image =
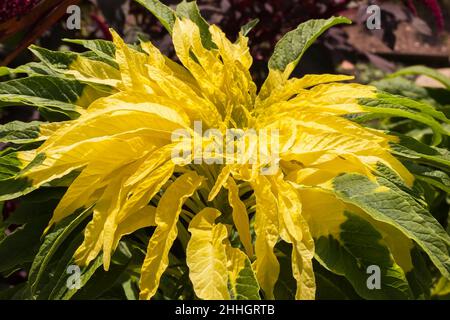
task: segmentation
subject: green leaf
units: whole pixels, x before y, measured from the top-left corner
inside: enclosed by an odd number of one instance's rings
[[[386,93],[378,93],[377,98],[383,100],[383,103],[392,105],[392,107],[402,106],[419,112],[423,114],[426,114],[445,123],[450,123],[450,121],[443,112],[437,110],[435,107],[424,102],[417,101],[404,97],[398,95],[394,95]]]
[[[33,76],[4,82],[0,82],[0,106],[25,105],[35,106],[41,111],[47,111],[53,115],[57,114],[57,117],[63,120],[77,118],[83,108],[88,106],[91,102],[105,95],[76,80],[64,79],[59,77],[49,76]]]
[[[21,144],[35,142],[38,137],[40,132],[39,127],[43,122],[35,121],[29,122],[13,121],[4,125],[0,125],[0,143],[8,143]]]
[[[388,78],[373,82],[370,84],[376,87],[381,91],[388,92],[395,95],[399,95],[407,97],[413,99],[417,100],[428,99],[428,94],[427,89],[416,85],[415,83],[407,79],[400,77],[395,78]]]
[[[44,273],[45,281],[42,281],[42,286],[35,295],[34,298],[40,300],[68,300],[81,288],[86,284],[95,272],[102,264],[102,253],[87,266],[79,266],[80,276],[80,288],[68,286],[74,284],[71,280],[76,275],[67,268],[76,266],[73,256],[78,247],[83,243],[83,234],[80,232],[73,232],[63,244],[55,257],[48,266],[48,272]]]
[[[209,31],[209,25],[206,21],[201,15],[198,7],[195,1],[188,2],[184,0],[176,6],[176,14],[180,17],[186,18],[190,20],[196,24],[199,28],[201,40],[204,47],[208,49],[213,49],[217,48],[216,44],[212,41],[212,37]]]
[[[41,153],[36,156],[31,162],[25,165],[18,159],[18,152],[22,150],[29,150],[37,147],[34,142],[26,145],[22,145],[18,148],[9,147],[2,151],[0,151],[0,201],[4,201],[14,199],[25,194],[29,193],[38,187],[32,185],[32,180],[20,174],[35,166],[41,164],[45,159],[45,154]],[[52,185],[51,183],[47,185]]]
[[[442,148],[432,147],[422,143],[411,137],[392,132],[390,133],[399,137],[399,143],[391,143],[391,152],[398,157],[405,159],[413,160],[416,162],[422,163],[434,166],[443,170],[448,173],[450,172],[450,155],[448,150]]]
[[[6,219],[5,223],[9,225],[13,224],[16,225],[21,225],[39,220],[44,216],[48,217],[56,206],[64,194],[66,190],[65,188],[43,187],[25,196],[20,199],[20,204],[16,210]]]
[[[449,296],[450,298],[450,280],[445,278],[441,277],[434,288],[433,289],[433,295],[436,296]]]
[[[0,156],[0,181],[2,181],[13,178],[14,177],[21,171],[22,163],[18,160],[16,152],[11,152]],[[0,186],[0,190],[3,189],[4,185]]]
[[[30,192],[35,189],[32,185],[32,181],[26,178],[22,178],[8,177],[7,179],[1,180],[0,187],[0,201],[4,201],[14,199],[19,197]]]
[[[80,276],[80,287],[69,287],[68,284],[74,284],[70,281],[75,274],[69,272],[69,267],[77,266],[73,258],[74,253],[83,242],[83,235],[82,231],[85,225],[81,222],[62,244],[47,267],[47,272],[44,273],[45,281],[41,281],[42,285],[39,289],[36,298],[40,300],[64,300],[80,298],[80,295],[91,298],[97,294],[102,294],[99,291],[107,290],[116,280],[122,281],[117,278],[122,272],[117,273],[117,265],[123,271],[131,264],[130,259],[140,259],[139,266],[142,264],[143,256],[131,254],[126,246],[121,242],[118,248],[114,253],[110,271],[99,270],[103,263],[102,253],[100,254],[87,266],[79,266]],[[91,280],[92,282],[89,286],[85,287]],[[96,294],[95,288],[98,289]]]
[[[382,243],[382,236],[369,222],[354,214],[346,212],[347,219],[340,227],[339,239],[336,239],[333,235],[323,236],[316,240],[316,257],[321,264],[334,273],[346,277],[353,286],[358,295],[366,299],[410,299],[412,296],[406,277],[402,269],[393,261],[392,256],[387,246]],[[378,266],[380,270],[380,289],[370,289],[367,284],[370,273],[368,273],[368,267],[373,265]]]
[[[26,64],[25,64],[16,68],[0,67],[0,77],[3,76],[15,74],[27,74],[31,76],[36,75],[52,75],[56,76],[58,74],[57,73],[45,65],[45,64],[37,62],[31,62]]]
[[[433,69],[423,66],[417,65],[419,66],[413,66],[402,69],[390,75],[389,77],[394,77],[406,75],[424,75],[434,79],[439,82],[443,84],[449,91],[450,89],[450,78],[447,77],[441,73]]]
[[[157,18],[170,34],[172,34],[173,27],[175,22],[175,12],[169,7],[157,0],[135,0],[147,9]]]
[[[13,270],[33,261],[34,257],[38,251],[41,237],[44,230],[50,219],[51,214],[58,203],[61,193],[57,190],[39,190],[34,193],[27,196],[22,199],[19,206],[4,223],[7,225],[23,225],[9,235],[0,242],[0,272],[5,272]]]
[[[49,67],[53,69],[68,69],[71,64],[77,59],[78,54],[73,52],[67,51],[54,51],[43,48],[35,45],[31,45],[29,49],[35,55],[44,63]]]
[[[97,54],[97,55],[106,59],[114,59],[115,57],[116,48],[113,42],[105,40],[98,39],[94,40],[78,39],[63,39],[63,41],[80,45],[88,49]]]
[[[71,64],[80,56],[91,60],[103,62],[119,70],[119,64],[114,60],[115,54],[115,45],[111,42],[104,40],[99,44],[96,42],[101,40],[72,40],[71,42],[83,45],[93,48],[95,50],[79,53],[68,51],[54,51],[39,47],[34,45],[30,47],[30,50],[41,60],[44,65],[55,73],[60,74],[66,70],[70,69]],[[95,41],[96,44],[92,44],[91,41]],[[105,44],[109,42],[109,46]],[[71,40],[66,40],[68,42]]]
[[[120,69],[117,63],[113,58],[103,53],[100,55],[93,51],[89,51],[81,53],[77,53],[68,51],[53,51],[33,45],[34,46],[30,46],[30,50],[41,60],[43,64],[54,72],[59,77],[72,79],[72,75],[67,75],[67,70],[72,70],[71,65],[81,57],[87,59],[104,63],[116,69]],[[79,80],[80,82],[90,84],[94,88],[108,93],[111,91],[108,85],[100,85],[94,81],[86,80]]]
[[[74,219],[72,216],[66,218],[62,223],[58,225],[54,231],[46,235],[44,241],[40,247],[39,251],[35,257],[29,273],[29,280],[32,293],[35,294],[43,274],[47,271],[46,269],[53,256],[61,245],[79,224],[83,222],[90,213],[90,209],[86,209]]]
[[[406,98],[385,93],[379,93],[376,98],[368,98],[358,99],[358,103],[366,110],[372,113],[376,113],[378,116],[397,117],[407,118],[429,126],[434,131],[433,141],[434,145],[438,145],[442,140],[442,135],[450,135],[450,134],[435,118],[445,122],[449,121],[443,113],[424,103],[416,101]]]
[[[408,281],[416,299],[429,299],[431,291],[432,283],[432,276],[430,272],[430,269],[421,253],[416,246],[411,251],[412,264],[414,266],[412,270],[407,273],[407,277]]]
[[[362,298],[355,292],[353,287],[349,281],[344,277],[331,272],[325,268],[319,263],[314,259],[314,270],[316,282],[316,300],[358,300]]]
[[[37,155],[24,169],[23,166],[17,157],[17,153],[13,152],[9,153],[5,156],[0,157],[0,163],[4,162],[3,163],[3,171],[0,172],[0,201],[10,200],[29,193],[37,188],[37,187],[33,185],[32,181],[26,177],[20,176],[19,173],[41,163],[45,158],[45,154],[42,153]],[[5,168],[11,171],[5,171]]]
[[[384,178],[394,184],[399,188],[404,191],[411,194],[416,197],[419,197],[420,195],[416,193],[407,186],[399,175],[389,167],[384,164],[380,162],[377,162],[376,169],[375,171],[377,175]]]
[[[24,282],[16,285],[5,290],[4,289],[0,291],[0,300],[27,300],[31,299],[30,289],[29,288],[28,283]]]
[[[41,220],[29,223],[17,229],[0,242],[0,272],[4,272],[13,271],[17,268],[21,267],[25,264],[31,262],[37,250],[40,237],[50,216],[46,217],[41,217]]]
[[[49,264],[47,268],[48,272],[43,274],[43,278],[39,287],[37,287],[33,295],[33,299],[40,300],[50,300],[53,292],[62,292],[62,294],[68,289],[67,285],[68,279],[72,274],[69,274],[68,267],[75,264],[73,257],[75,251],[81,244],[83,240],[83,234],[80,232],[76,233],[74,232],[69,237],[55,255],[55,257]],[[31,290],[31,284],[30,286],[30,292]]]
[[[328,19],[318,19],[310,20],[299,25],[296,29],[285,34],[275,46],[274,52],[269,61],[269,68],[272,69],[284,71],[289,64],[293,62],[295,66],[299,62],[301,58],[306,51],[315,41],[318,37],[328,29],[338,24],[350,24],[352,21],[344,17],[332,17]]]
[[[139,298],[139,294],[138,287],[135,281],[131,278],[126,281],[122,283],[122,287],[127,300],[138,300]]]
[[[450,179],[449,175],[445,172],[434,168],[413,163],[414,162],[405,162],[404,164],[409,171],[415,175],[416,179],[421,180],[430,184],[450,194]]]
[[[251,266],[250,259],[246,258],[244,267],[239,273],[234,286],[234,291],[236,295],[235,298],[237,300],[260,300],[259,292],[260,288],[255,275]]]
[[[278,261],[280,265],[280,271],[279,276],[275,285],[274,291],[274,295],[276,300],[294,300],[296,292],[296,281],[294,277],[293,278],[291,257],[292,255],[292,245],[289,244],[283,241],[279,241],[275,247],[275,251]]]
[[[76,265],[72,257],[75,251],[82,242],[82,235],[80,234],[78,238],[74,241],[68,250],[61,259],[56,268],[54,279],[53,278],[47,287],[52,290],[46,299],[53,300],[70,300],[77,292],[80,289],[87,283],[94,274],[98,268],[102,266],[103,262],[102,253],[87,266],[80,267],[80,288],[69,288],[67,285],[68,278],[72,275],[67,272],[69,266]],[[40,296],[40,299],[46,297]]]
[[[38,187],[32,183],[31,179],[19,174],[24,172],[34,166],[41,164],[45,159],[45,154],[41,153],[36,156],[25,168],[22,168],[22,164],[15,158],[16,154],[14,153],[10,153],[7,155],[12,157],[10,164],[12,163],[11,167],[16,166],[15,171],[10,172],[10,176],[4,177],[4,180],[1,180],[0,189],[0,201],[2,201],[14,199],[31,192]],[[61,186],[68,186],[66,182],[68,181],[72,181],[79,172],[75,171],[46,184],[48,186],[52,186],[56,187]],[[0,157],[1,161],[5,157]],[[13,161],[17,161],[16,165]]]
[[[1,66],[0,69],[0,77],[2,77],[8,75],[12,73],[14,73],[14,69],[9,68],[4,66]]]
[[[243,36],[247,36],[254,27],[259,23],[259,19],[253,19],[246,24],[242,26],[240,32]]]
[[[97,269],[96,271],[85,285],[73,295],[72,299],[77,300],[86,300],[101,299],[102,295],[106,294],[108,291],[116,285],[119,285],[129,277],[127,273],[128,268],[132,262],[132,258],[131,254],[126,256],[123,263],[113,263],[108,271],[106,271],[101,268]],[[113,259],[120,253],[120,247],[126,247],[125,242],[121,242],[118,249],[114,254]]]
[[[450,237],[438,222],[411,196],[398,188],[393,184],[381,177],[377,179],[378,183],[370,181],[367,177],[357,174],[344,174],[334,179],[333,182],[335,195],[344,202],[352,204],[361,208],[375,220],[384,222],[392,225],[418,244],[430,258],[435,265],[441,272],[446,277],[450,278],[450,261],[449,257]],[[380,185],[389,187],[380,187]]]

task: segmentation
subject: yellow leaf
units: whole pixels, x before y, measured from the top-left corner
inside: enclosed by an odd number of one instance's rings
[[[310,232],[307,222],[302,215],[302,211],[301,202],[294,187],[285,181],[282,173],[276,176],[270,177],[271,184],[278,201],[278,214],[280,230],[280,234],[283,240],[293,245],[292,256],[292,267],[293,275],[297,282],[296,299],[315,299],[315,282],[314,273],[312,267],[312,261],[314,254],[314,241]]]
[[[73,61],[69,67],[69,70],[64,73],[72,75],[77,79],[81,81],[88,81],[94,83],[116,87],[121,81],[121,75],[119,71],[106,63],[99,61],[94,60],[78,55],[74,62]]]
[[[189,276],[191,280],[196,294],[200,299],[213,300],[226,300],[230,299],[228,288],[227,257],[224,241],[228,235],[226,227],[222,224],[216,224],[214,220],[222,214],[218,210],[211,208],[206,208],[195,215],[190,224],[188,229],[191,233],[191,237],[188,243],[186,251],[186,261],[189,268]]]
[[[81,246],[76,251],[74,255],[75,260],[78,265],[88,265],[99,253],[103,247],[104,227],[105,223],[109,216],[117,207],[121,199],[116,195],[120,193],[121,185],[121,177],[119,176],[112,180],[110,184],[105,188],[95,206],[92,219],[85,228],[84,236],[84,240]],[[115,201],[111,201],[111,199],[115,199]]]
[[[155,220],[157,226],[150,240],[147,250],[147,254],[142,267],[140,285],[140,299],[150,299],[156,292],[159,285],[160,277],[167,267],[169,260],[169,251],[173,243],[177,236],[177,229],[176,224],[183,204],[186,199],[191,196],[202,183],[202,178],[192,171],[181,176],[166,189],[158,204]]]
[[[56,147],[45,151],[45,157],[42,163],[38,166],[32,168],[24,173],[24,176],[30,178],[37,187],[47,182],[64,176],[73,171],[81,168],[85,166],[89,163],[95,163],[91,169],[95,171],[100,169],[101,164],[105,165],[104,170],[110,170],[110,172],[124,164],[140,158],[154,148],[154,141],[143,137],[135,136],[128,139],[123,139],[130,134],[118,135],[110,137],[104,137],[82,141],[69,146]],[[79,186],[82,187],[81,180],[86,179],[90,173],[88,169],[86,174],[80,177],[80,182]],[[115,150],[115,153],[111,153],[110,150]],[[78,189],[78,186],[73,187]]]
[[[212,187],[210,192],[208,196],[208,201],[213,201],[214,199],[220,191],[227,181],[230,175],[232,167],[228,165],[223,168],[217,177],[214,186]]]
[[[256,235],[255,248],[256,259],[254,262],[254,267],[257,279],[267,298],[274,299],[273,290],[279,274],[280,267],[277,259],[273,251],[274,247],[278,240],[278,232],[279,228],[278,224],[277,205],[276,200],[271,191],[270,182],[263,176],[259,176],[252,184],[256,199],[256,213],[254,226]]]
[[[226,188],[228,189],[228,199],[230,204],[233,209],[232,214],[234,223],[238,232],[240,238],[248,256],[251,257],[253,256],[253,249],[250,232],[250,225],[247,210],[245,205],[239,197],[239,189],[236,183],[232,177],[229,177],[226,184]]]
[[[304,243],[300,242],[294,244],[294,247],[292,251],[292,263],[293,275],[297,282],[297,286],[295,298],[298,300],[314,300],[315,296],[316,288],[314,270],[313,272],[312,258],[308,258],[311,254],[311,249],[306,247]]]
[[[130,234],[142,228],[151,226],[155,226],[155,222],[156,208],[152,206],[145,206],[129,215],[119,223],[118,227],[115,233],[113,247],[114,251],[117,247],[121,238],[126,235]]]
[[[331,193],[324,192],[319,189],[309,188],[298,189],[299,196],[302,203],[302,213],[307,221],[311,232],[314,237],[318,238],[332,234],[338,237],[340,232],[340,225],[346,221],[347,219],[344,214],[345,205]]]
[[[120,208],[114,212],[115,214],[109,216],[105,224],[104,229],[105,234],[103,246],[104,262],[105,266],[109,265],[112,250],[115,248],[114,242],[117,236],[117,230],[118,226],[125,224],[124,220],[127,220],[129,216],[142,209],[155,195],[167,181],[173,173],[174,164],[169,161],[153,171],[144,179],[132,187],[127,187],[126,182],[124,185],[125,198]]]
[[[257,97],[255,108],[264,108],[278,102],[285,101],[292,98],[292,96],[303,93],[305,88],[310,88],[320,84],[331,82],[336,82],[340,81],[351,80],[355,77],[352,76],[340,75],[324,74],[320,75],[306,75],[299,79],[295,78],[280,82],[278,85],[271,89],[269,97],[264,97],[264,92]]]
[[[111,32],[116,49],[115,57],[116,61],[119,65],[122,81],[124,88],[142,91],[146,92],[146,87],[150,85],[147,75],[147,71],[145,66],[147,62],[147,54],[134,50],[127,45],[113,29]]]

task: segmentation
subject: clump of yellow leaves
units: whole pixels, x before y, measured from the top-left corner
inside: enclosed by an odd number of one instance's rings
[[[398,160],[390,154],[389,142],[396,139],[381,132],[361,126],[341,116],[364,112],[357,99],[375,97],[375,89],[370,86],[342,82],[352,77],[337,75],[307,75],[299,79],[289,77],[298,60],[288,59],[285,68],[270,68],[268,78],[258,91],[249,71],[252,62],[247,39],[241,32],[236,42],[231,42],[217,26],[208,27],[213,47],[207,48],[198,25],[189,19],[177,17],[173,22],[172,39],[180,64],[167,58],[149,42],[140,42],[140,48],[128,46],[117,34],[113,32],[117,69],[106,63],[79,56],[65,73],[79,80],[112,88],[113,94],[94,100],[78,119],[54,124],[46,130],[47,140],[37,150],[22,152],[21,159],[27,165],[39,154],[43,160],[24,172],[23,176],[31,180],[35,188],[75,171],[80,171],[55,210],[49,227],[74,213],[77,209],[92,207],[93,215],[84,232],[84,240],[74,256],[78,264],[87,265],[102,252],[104,269],[108,270],[112,255],[122,237],[145,227],[154,226],[141,272],[140,297],[147,300],[155,295],[162,275],[169,265],[169,253],[178,233],[180,223],[186,225],[190,235],[186,250],[186,259],[195,293],[201,299],[228,299],[240,296],[236,285],[244,269],[257,287],[254,298],[258,298],[258,285],[266,298],[273,299],[280,268],[274,249],[280,240],[292,246],[291,265],[297,288],[295,298],[300,299],[314,299],[316,286],[312,263],[315,252],[314,238],[331,235],[339,240],[340,226],[348,219],[345,212],[349,211],[372,222],[364,210],[346,203],[334,195],[333,179],[344,173],[356,173],[375,182],[374,169],[381,163],[400,176],[407,185],[411,185],[413,178]],[[171,157],[175,144],[171,139],[172,132],[181,129],[192,130],[194,121],[201,121],[205,129],[276,129],[279,133],[279,168],[273,175],[261,175],[261,163],[227,164],[196,164],[176,165]],[[391,229],[382,222],[378,222],[381,231]],[[393,248],[396,242],[386,238],[387,245]],[[395,259],[397,263],[408,268],[409,263]],[[221,218],[227,210],[230,215],[228,220]]]

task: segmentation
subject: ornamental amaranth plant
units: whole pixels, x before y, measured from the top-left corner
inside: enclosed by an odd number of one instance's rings
[[[0,244],[0,254],[12,256],[12,246],[40,244],[36,251],[19,253],[14,259],[1,259],[0,271],[4,272],[22,266],[28,266],[27,294],[36,299],[68,299],[72,297],[100,297],[118,282],[125,298],[135,298],[133,287],[139,280],[139,298],[264,299],[284,298],[311,299],[316,298],[316,284],[330,278],[345,283],[354,296],[369,299],[409,299],[429,296],[431,285],[426,259],[430,260],[444,278],[450,278],[449,235],[428,211],[427,203],[415,185],[415,179],[402,162],[406,158],[449,173],[450,162],[443,148],[425,146],[411,137],[397,136],[362,125],[356,121],[392,116],[408,118],[432,128],[436,147],[446,141],[448,120],[442,112],[427,103],[379,91],[374,87],[345,82],[353,77],[327,74],[290,78],[292,72],[309,46],[330,27],[351,21],[342,17],[307,21],[284,36],[276,46],[269,63],[269,75],[260,89],[256,87],[249,71],[252,61],[247,44],[251,24],[244,26],[235,42],[230,41],[217,26],[209,25],[200,15],[195,2],[180,2],[175,11],[156,0],[140,0],[161,22],[171,35],[180,64],[168,59],[149,41],[129,46],[112,30],[113,41],[93,40],[66,40],[86,47],[85,53],[51,51],[34,46],[30,48],[40,60],[6,72],[26,75],[0,84],[1,105],[24,105],[37,108],[48,122],[12,122],[1,127],[1,141],[9,144],[1,153],[1,201],[20,197],[22,209],[3,224],[21,223],[34,231],[33,236],[4,238]],[[272,175],[262,175],[260,169],[268,164],[259,161],[236,163],[174,163],[171,156],[177,144],[170,139],[176,130],[191,132],[196,121],[223,134],[230,129],[276,130],[279,144],[279,165]],[[67,267],[75,264],[81,266],[81,290],[66,287]],[[367,287],[368,266],[379,266],[382,288],[374,291]],[[196,136],[202,148],[207,148],[212,141],[203,135]],[[101,283],[96,274],[112,277]],[[33,218],[25,211],[35,209]],[[96,285],[110,287],[95,290]]]

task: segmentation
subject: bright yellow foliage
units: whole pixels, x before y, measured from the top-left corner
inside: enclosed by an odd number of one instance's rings
[[[173,29],[173,42],[182,66],[166,58],[149,42],[141,43],[142,52],[127,46],[117,34],[113,34],[119,71],[101,62],[80,58],[71,67],[70,74],[81,80],[88,79],[101,85],[112,85],[116,91],[110,96],[98,99],[77,119],[44,132],[50,138],[35,152],[24,152],[21,157],[27,164],[38,154],[45,154],[44,160],[24,173],[37,187],[75,170],[80,171],[56,209],[50,224],[54,224],[83,207],[93,207],[93,216],[85,231],[85,238],[75,256],[78,263],[89,264],[102,250],[105,270],[109,267],[112,254],[123,236],[146,226],[157,226],[150,239],[141,275],[141,299],[149,299],[156,293],[161,276],[168,266],[170,249],[177,236],[177,222],[180,218],[189,223],[189,214],[194,216],[189,227],[191,238],[187,248],[187,263],[191,271],[190,277],[198,297],[206,299],[230,299],[226,281],[235,281],[237,270],[242,269],[244,251],[230,246],[227,239],[229,229],[215,220],[222,214],[226,203],[231,209],[234,226],[266,298],[274,298],[274,288],[280,268],[273,249],[280,239],[292,245],[292,271],[297,284],[296,299],[314,299],[315,284],[312,262],[314,251],[313,236],[335,234],[343,219],[344,204],[328,192],[330,180],[342,173],[350,172],[360,173],[372,179],[375,165],[380,162],[389,167],[411,185],[413,177],[389,152],[389,144],[394,138],[344,119],[341,115],[362,112],[356,99],[373,97],[375,89],[369,86],[335,82],[352,79],[348,76],[330,75],[307,75],[300,79],[289,78],[293,65],[283,72],[272,69],[259,94],[248,70],[253,62],[247,45],[248,39],[241,34],[235,43],[230,42],[218,27],[211,26],[210,31],[217,48],[209,50],[203,47],[198,27],[191,20],[177,19]],[[280,133],[280,166],[275,175],[260,175],[262,163],[221,165],[191,164],[183,166],[172,163],[171,153],[175,145],[171,140],[171,133],[178,129],[192,130],[194,121],[202,121],[204,129],[215,128],[223,132],[228,128],[278,129]],[[240,197],[243,188],[254,194],[245,203]],[[255,236],[252,240],[251,225]]]

